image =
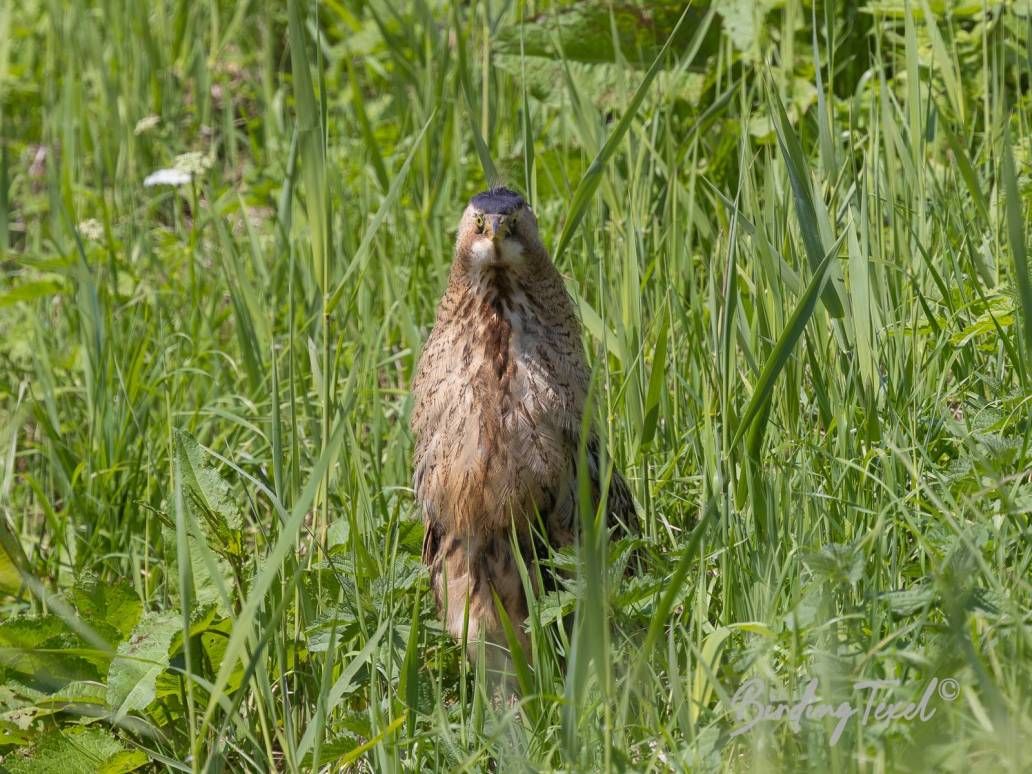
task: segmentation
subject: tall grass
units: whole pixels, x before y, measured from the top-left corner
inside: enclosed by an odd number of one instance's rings
[[[447,2],[25,2],[0,7],[0,708],[0,766],[12,771],[89,770],[263,771],[358,770],[1022,770],[1032,716],[1030,319],[1028,249],[1031,16],[1022,3],[942,4],[898,2],[730,5]],[[581,313],[594,379],[594,423],[640,504],[642,539],[610,545],[586,511],[583,546],[545,559],[570,570],[568,589],[531,600],[530,653],[517,657],[520,704],[502,707],[439,624],[419,558],[422,530],[411,492],[408,383],[450,264],[455,225],[466,199],[498,178],[526,190]],[[822,701],[864,703],[860,680],[899,680],[885,701],[917,701],[931,678],[957,680],[956,700],[935,699],[931,721],[851,721],[833,743],[836,719],[762,723],[736,736],[735,692],[752,677],[791,699],[817,678]],[[192,172],[186,186],[143,187],[147,174],[176,165]],[[628,580],[621,570],[632,548],[644,555],[646,571]]]

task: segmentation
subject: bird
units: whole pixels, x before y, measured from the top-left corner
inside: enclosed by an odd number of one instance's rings
[[[599,505],[604,477],[598,438],[591,432],[580,452],[583,418],[590,377],[575,306],[541,238],[535,214],[521,194],[506,187],[494,187],[472,197],[459,220],[453,261],[432,329],[423,346],[412,384],[413,487],[425,526],[421,560],[428,567],[432,592],[447,632],[467,645],[483,640],[489,666],[502,669],[511,662],[503,625],[495,605],[496,596],[526,656],[531,654],[524,626],[529,609],[517,562],[519,558],[532,576],[555,588],[555,577],[538,562],[549,551],[573,544],[578,537],[578,461],[586,460],[593,509]],[[614,469],[609,476],[605,520],[613,537],[637,532],[637,511],[625,479]],[[477,650],[467,646],[467,653],[475,660]]]

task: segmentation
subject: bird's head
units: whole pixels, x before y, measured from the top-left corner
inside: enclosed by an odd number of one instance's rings
[[[497,187],[478,194],[471,199],[460,221],[457,240],[457,255],[469,270],[476,272],[488,269],[519,270],[526,267],[531,259],[544,254],[535,216],[521,195],[505,187]]]

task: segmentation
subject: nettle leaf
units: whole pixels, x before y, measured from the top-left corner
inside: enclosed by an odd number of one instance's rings
[[[142,750],[124,750],[112,756],[99,767],[98,774],[125,774],[136,770],[148,763],[148,756]]]
[[[229,609],[219,587],[228,589],[233,575],[228,561],[212,551],[205,536],[204,531],[197,523],[192,509],[188,508],[191,521],[188,528],[187,541],[193,588],[193,605],[190,611],[191,622],[195,624],[201,622],[215,610],[222,614],[227,614]],[[176,540],[174,531],[166,528],[163,532],[164,543],[170,552],[169,561],[174,564],[176,560],[175,550]]]
[[[830,543],[822,548],[820,552],[804,555],[803,560],[810,571],[820,580],[825,580],[839,584],[855,585],[862,578],[864,557],[863,553],[851,546],[835,543]]]
[[[391,564],[390,568],[382,575],[374,579],[368,591],[374,605],[384,606],[389,603],[392,596],[412,589],[425,571],[421,562],[410,555],[400,554]]]
[[[900,615],[910,615],[926,607],[935,603],[938,596],[935,590],[929,585],[921,585],[910,588],[881,593],[879,597],[887,602],[889,609],[894,613]]]
[[[222,587],[227,587],[232,574],[227,562],[210,551],[203,535],[195,532],[187,536],[194,583],[194,598],[195,604],[192,616],[193,620],[199,620],[201,616],[206,615],[213,606],[223,613],[227,613],[228,609],[219,588],[221,582]]]
[[[158,675],[169,666],[169,647],[173,637],[181,629],[181,618],[177,611],[158,613],[146,613],[128,640],[119,646],[118,654],[111,663],[108,675],[108,704],[117,709],[116,717],[120,718],[129,712],[145,709],[155,697],[155,683]]]
[[[73,703],[79,704],[106,705],[106,688],[104,684],[96,681],[73,681],[62,687],[59,691],[44,698],[40,698],[36,700],[40,707],[55,707],[60,711],[67,705]]]
[[[10,774],[123,774],[137,769],[148,762],[146,754],[139,750],[128,751],[112,733],[98,726],[69,728],[58,732],[41,735],[34,747],[11,754],[5,758],[4,765]]]
[[[9,727],[13,727],[20,731],[28,731],[32,726],[36,717],[39,713],[39,709],[32,706],[26,706],[0,714],[0,723]]]
[[[413,519],[404,521],[399,524],[399,548],[411,556],[419,558],[421,555],[425,529],[424,524],[418,520]],[[343,518],[337,521],[347,523]]]
[[[26,704],[25,700],[21,697],[21,686],[8,684],[0,684],[0,711],[19,708]]]
[[[499,53],[517,56],[522,52],[526,57],[560,58],[572,62],[625,64],[627,59],[633,63],[646,64],[656,57],[666,40],[675,30],[684,8],[682,1],[662,0],[648,4],[579,2],[528,18],[523,25],[513,25],[500,29],[493,41],[493,46]],[[676,49],[685,49],[705,15],[706,8],[690,9],[689,21],[673,34],[672,46]],[[708,42],[707,53],[712,53],[719,44],[715,33]]]
[[[766,16],[771,6],[770,2],[756,2],[756,0],[726,0],[716,6],[723,19],[725,33],[739,52],[750,62],[759,59],[761,47],[767,33]]]
[[[323,766],[334,761],[360,746],[363,740],[358,735],[345,732],[332,740],[324,742],[321,746],[318,765]],[[301,763],[307,767],[313,765],[312,757],[313,753],[308,753]]]
[[[0,715],[0,747],[4,747],[13,745],[18,746],[23,746],[31,743],[33,736],[31,732],[20,728],[18,724],[7,721]]]
[[[216,538],[220,547],[233,554],[240,555],[242,550],[239,532],[243,525],[242,513],[231,495],[231,487],[209,464],[206,454],[197,441],[185,432],[177,431],[175,435],[176,443],[176,470],[190,495],[191,505],[195,505],[211,536]]]
[[[8,619],[0,624],[0,648],[10,648],[29,649],[41,646],[44,641],[69,631],[62,620],[53,614],[36,617],[21,616]]]
[[[565,590],[547,592],[538,599],[538,620],[541,625],[547,625],[560,620],[576,610],[576,595],[572,592]]]
[[[0,624],[0,664],[10,675],[38,690],[49,692],[56,690],[74,680],[99,680],[102,673],[98,665],[107,658],[102,654],[92,659],[57,651],[72,649],[91,649],[88,645],[68,629],[62,620],[53,614],[36,617],[15,617]]]
[[[93,626],[99,623],[106,624],[121,634],[120,640],[127,637],[139,619],[143,606],[130,583],[124,580],[113,583],[100,581],[94,574],[88,573],[77,580],[68,597],[80,616]]]
[[[40,729],[40,720],[71,711],[78,713],[84,705],[91,705],[96,709],[94,714],[103,714],[106,707],[106,687],[98,681],[71,681],[52,694],[45,694],[22,685],[15,693],[10,686],[0,686],[0,745],[29,746]],[[10,703],[4,700],[5,693],[11,698]]]
[[[989,539],[989,530],[982,524],[972,524],[963,528],[961,534],[952,535],[949,539],[949,547],[945,554],[940,570],[941,579],[948,588],[956,590],[969,588],[978,569],[977,553],[983,551]]]
[[[784,617],[784,627],[786,631],[803,632],[817,620],[821,606],[823,591],[819,585],[814,585],[803,596],[789,613]]]
[[[562,61],[552,58],[526,56],[522,60],[518,55],[496,54],[492,60],[495,67],[513,76],[525,79],[528,92],[538,102],[555,107],[563,105],[567,95],[563,87],[564,72],[568,72],[580,93],[601,111],[622,110],[626,97],[616,85],[622,77],[632,81],[640,80],[645,71],[612,63],[597,63],[589,64],[573,61]],[[682,100],[692,105],[698,105],[710,83],[708,77],[701,73],[674,71],[660,71],[655,77],[655,90],[669,100]]]
[[[348,606],[341,606],[329,610],[320,616],[306,631],[307,640],[306,645],[308,650],[313,653],[326,652],[332,638],[338,643],[350,641],[360,630],[359,623],[354,609]]]

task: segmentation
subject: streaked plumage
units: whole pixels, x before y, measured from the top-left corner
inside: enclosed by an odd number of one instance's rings
[[[436,323],[424,347],[413,386],[414,408],[411,422],[416,441],[414,487],[426,526],[423,555],[448,631],[461,639],[467,593],[469,597],[468,637],[505,645],[491,591],[496,592],[519,633],[528,610],[511,544],[511,526],[524,561],[531,568],[535,552],[533,522],[540,513],[546,539],[555,548],[575,540],[578,444],[589,373],[583,354],[579,321],[559,274],[539,238],[535,216],[519,195],[502,187],[474,196],[459,222],[455,256],[446,291],[438,307]],[[607,502],[610,525],[619,529],[634,528],[637,516],[624,480],[614,470]],[[588,444],[589,471],[596,501],[599,493],[598,444],[593,437]]]

